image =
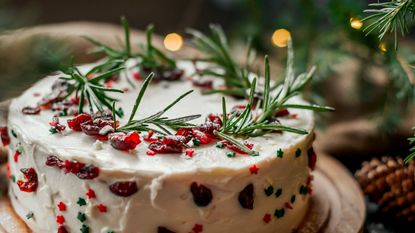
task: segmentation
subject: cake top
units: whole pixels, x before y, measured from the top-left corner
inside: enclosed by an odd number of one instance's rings
[[[149,134],[145,132],[141,133],[141,142],[135,150],[125,151],[114,149],[107,141],[99,142],[94,138],[79,132],[68,130],[61,134],[53,134],[49,131],[51,120],[56,113],[50,110],[42,111],[36,115],[23,114],[21,110],[28,106],[35,106],[43,97],[49,93],[54,82],[63,75],[59,74],[44,78],[13,101],[11,105],[9,121],[11,128],[25,132],[23,140],[38,145],[48,153],[66,159],[72,159],[96,165],[102,170],[119,170],[146,173],[144,174],[192,171],[196,169],[241,169],[278,155],[277,151],[290,149],[303,140],[307,135],[285,132],[277,132],[258,137],[253,137],[245,140],[253,146],[253,150],[259,152],[259,156],[252,156],[244,154],[236,153],[234,157],[229,157],[228,153],[233,151],[226,148],[218,148],[215,142],[209,144],[197,146],[191,158],[184,153],[158,154],[150,157],[147,153],[149,143],[143,140]],[[164,115],[170,118],[175,118],[188,115],[202,114],[201,118],[191,121],[195,124],[203,123],[208,115],[214,113],[221,113],[222,109],[221,102],[222,94],[205,95],[189,80],[173,82],[160,82],[150,84],[141,102],[135,118],[141,119],[155,113],[169,104],[176,98],[189,90],[196,90],[179,102]],[[125,93],[112,93],[111,96],[119,99],[116,106],[122,108],[125,113],[131,112],[142,81],[133,80],[137,88],[132,88],[126,80],[125,74],[120,74],[120,81],[110,82],[113,88],[125,89]],[[293,109],[285,116],[277,119],[284,125],[302,129],[311,132],[314,126],[313,112],[300,109]],[[184,78],[195,72],[191,62],[179,62],[178,67],[184,70]],[[225,96],[228,108],[247,103],[244,99],[239,100],[229,96]],[[79,66],[81,72],[87,72],[95,64]],[[304,100],[294,97],[289,103],[306,104]],[[59,117],[62,125],[67,125],[66,121],[74,116]],[[129,116],[117,118],[121,126],[127,121]],[[132,73],[137,71],[132,69]]]

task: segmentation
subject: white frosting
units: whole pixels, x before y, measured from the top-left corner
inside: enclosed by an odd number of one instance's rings
[[[90,226],[90,232],[104,233],[108,231],[131,233],[155,233],[160,225],[178,233],[192,232],[194,224],[203,224],[203,233],[231,232],[252,233],[290,232],[298,226],[306,211],[307,197],[299,194],[298,190],[306,181],[309,175],[307,150],[311,145],[313,138],[314,119],[312,112],[304,110],[290,110],[291,113],[299,115],[297,119],[281,118],[281,122],[286,125],[305,129],[311,133],[307,135],[300,135],[286,132],[247,139],[261,155],[257,156],[239,156],[232,158],[225,156],[228,150],[216,148],[214,143],[196,148],[195,156],[188,158],[175,154],[158,154],[154,156],[146,155],[148,143],[142,142],[134,151],[125,152],[114,149],[108,142],[98,143],[94,139],[80,132],[70,131],[64,135],[49,133],[49,123],[54,113],[50,111],[43,111],[38,115],[25,115],[21,113],[23,107],[36,104],[41,97],[34,97],[34,93],[47,94],[57,76],[45,77],[11,103],[8,127],[17,133],[17,138],[11,136],[10,155],[11,172],[19,179],[23,177],[18,169],[32,167],[38,172],[39,186],[35,193],[22,193],[16,184],[12,184],[10,190],[13,205],[17,212],[35,233],[57,232],[56,215],[63,215],[66,221],[64,225],[69,232],[79,232],[82,224],[77,218],[78,212],[86,213],[87,219],[84,224]],[[200,124],[208,113],[221,113],[221,95],[203,95],[187,81],[182,82],[162,82],[150,85],[135,117],[141,118],[157,112],[187,90],[195,89],[195,91],[169,111],[165,116],[178,117],[193,114],[202,114],[202,118],[193,122]],[[93,164],[101,169],[98,178],[91,180],[82,180],[71,174],[65,174],[61,169],[45,166],[47,155],[55,155],[63,160],[72,159],[88,164]],[[197,207],[193,201],[189,186],[193,181],[212,189],[213,201],[206,207]],[[110,192],[108,185],[116,181],[135,180],[140,191],[129,197],[119,197]],[[120,100],[116,107],[122,107],[126,114],[130,112],[139,89],[132,89],[125,80],[114,84],[115,88],[130,88],[129,92],[117,96]],[[250,183],[254,184],[255,198],[253,210],[243,209],[238,202],[239,192]],[[284,218],[274,218],[275,209],[284,208],[285,202],[289,202],[293,194],[297,195],[291,211],[286,208]],[[269,197],[265,195],[264,189],[272,184],[275,189],[282,188],[282,195],[277,198],[274,194]],[[13,160],[13,155],[19,143],[24,148],[17,164]],[[180,61],[179,66],[185,70],[187,75],[192,72],[192,64]],[[89,187],[96,191],[96,199],[88,200],[85,194]],[[108,212],[100,213],[95,206],[103,202],[108,208]],[[255,163],[260,169],[257,175],[250,174],[249,167]],[[80,196],[87,199],[88,205],[79,207],[76,202]],[[61,213],[56,205],[61,201],[67,204],[67,211]],[[226,96],[228,108],[240,102]],[[271,220],[267,225],[262,219],[266,213],[271,214]],[[284,152],[283,158],[277,158],[276,153],[280,147]],[[27,220],[25,215],[30,212],[34,212],[34,218]],[[60,117],[61,123],[65,123],[71,117]],[[299,147],[303,155],[296,157],[295,152]],[[81,70],[88,69],[91,65],[81,66]],[[127,116],[121,119],[121,124],[126,120]],[[297,98],[295,102],[305,102]],[[138,87],[141,82],[134,81]]]

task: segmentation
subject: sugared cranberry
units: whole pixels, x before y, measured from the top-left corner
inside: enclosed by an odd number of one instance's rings
[[[199,140],[201,144],[207,144],[211,142],[212,142],[213,138],[209,135],[208,134],[197,129],[192,129],[192,132],[195,138]]]
[[[206,121],[206,122],[198,126],[196,129],[204,133],[209,137],[213,139],[217,137],[214,135],[214,131],[218,131],[221,127],[221,124],[215,123],[210,121]]]
[[[112,147],[119,150],[123,150],[126,151],[135,149],[137,145],[141,143],[140,137],[137,131],[132,131],[128,133],[127,134],[123,132],[118,132],[109,134],[109,140]]]
[[[161,227],[163,226],[159,227],[158,226],[157,233],[177,233],[173,231],[172,231],[165,227]]]
[[[91,115],[84,113],[82,113],[76,116],[72,119],[67,120],[68,126],[71,129],[75,131],[81,131],[81,124],[88,121],[92,120],[92,119]]]
[[[24,192],[34,192],[37,190],[38,184],[38,177],[36,172],[34,168],[24,168],[20,170],[23,174],[25,177],[27,181],[19,180],[18,179],[17,184],[20,190]]]
[[[149,130],[148,133],[148,135],[142,139],[144,139],[144,141],[152,143],[150,142],[154,142],[158,140],[158,138],[153,137],[154,133],[154,132],[153,130]]]
[[[66,174],[69,173],[76,174],[86,165],[83,163],[81,163],[77,161],[73,160],[74,161],[69,160],[65,160],[64,163],[65,172]]]
[[[99,172],[100,172],[99,168],[93,165],[86,165],[88,166],[83,166],[76,174],[76,176],[80,179],[89,179],[87,180],[93,179],[99,176]]]
[[[317,156],[312,146],[307,152],[308,156],[308,165],[311,170],[314,170],[316,165],[317,160]]]
[[[51,155],[47,157],[46,164],[47,166],[56,167],[60,169],[64,168],[65,166],[64,162],[60,159],[57,157],[53,155]]]
[[[200,207],[204,207],[208,205],[209,205],[213,198],[212,191],[204,185],[193,182],[191,185],[190,190],[193,196],[193,200],[196,205]]]
[[[223,144],[226,148],[241,154],[248,154],[248,153],[244,151],[237,146],[233,144],[226,140],[224,140],[219,143]],[[247,148],[251,149],[253,148],[253,144],[245,142],[244,144]]]
[[[7,127],[0,127],[0,136],[3,146],[8,146],[10,142],[10,138],[8,134],[8,130]]]
[[[132,195],[138,192],[138,188],[136,182],[132,181],[125,181],[123,182],[117,182],[110,185],[109,188],[111,192],[118,196],[125,197],[127,197]]]
[[[184,143],[188,143],[193,137],[194,136],[192,130],[193,129],[187,128],[180,128],[182,129],[178,129],[175,135],[178,136],[182,136],[183,138],[182,142]]]
[[[182,152],[183,146],[182,137],[177,136],[167,135],[162,139],[158,141],[151,143],[148,148],[153,151],[157,153],[178,153]]]
[[[80,125],[81,126],[81,130],[86,134],[92,136],[105,136],[114,131],[113,127],[114,123],[112,119],[108,119],[107,117],[97,117],[97,118],[85,122]]]
[[[253,184],[248,184],[239,194],[239,195],[238,199],[240,204],[243,208],[252,210],[253,209],[254,201],[254,188]]]
[[[22,113],[28,115],[35,115],[39,114],[41,110],[40,107],[36,106],[37,107],[33,107],[27,106],[28,107],[24,107],[22,110]]]
[[[222,122],[221,116],[217,114],[212,114],[212,113],[208,115],[206,119],[206,121],[214,123],[220,125],[218,126],[222,126],[223,123]]]

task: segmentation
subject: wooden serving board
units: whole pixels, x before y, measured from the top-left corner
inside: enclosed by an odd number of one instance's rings
[[[365,205],[363,195],[358,185],[347,169],[336,160],[330,156],[319,153],[317,166],[314,172],[313,189],[313,193],[307,215],[302,224],[296,233],[359,233],[363,232],[363,226],[365,218]],[[0,232],[11,233],[29,233],[31,232],[22,220],[17,216],[12,208],[8,196],[3,196],[0,200]]]

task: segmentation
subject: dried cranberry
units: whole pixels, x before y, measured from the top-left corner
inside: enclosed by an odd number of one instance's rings
[[[226,140],[224,140],[219,143],[223,144],[226,148],[241,154],[248,154],[248,153],[244,151],[237,146],[233,144]],[[253,144],[245,142],[244,144],[247,148],[251,149],[253,148]]]
[[[56,167],[60,169],[64,168],[65,166],[64,162],[60,159],[57,157],[53,155],[51,155],[47,157],[46,164],[47,166]]]
[[[109,188],[111,192],[118,196],[126,197],[130,196],[134,194],[138,191],[138,188],[136,182],[126,181],[122,182],[117,182],[110,185]]]
[[[86,134],[92,136],[105,136],[109,133],[113,131],[114,129],[113,127],[114,123],[112,119],[108,119],[108,117],[97,117],[97,118],[85,122],[80,125],[82,131]]]
[[[209,114],[206,118],[206,121],[211,122],[217,124],[221,126],[223,125],[222,121],[221,116],[217,114],[211,114],[213,113]]]
[[[83,166],[76,174],[77,177],[81,179],[93,179],[99,176],[99,172],[100,172],[99,168],[93,165],[86,165],[88,166]]]
[[[34,192],[37,190],[38,184],[38,179],[37,174],[34,168],[24,168],[20,170],[24,175],[27,180],[28,181],[19,180],[18,179],[17,184],[20,190],[24,192]]]
[[[312,146],[307,152],[308,158],[308,165],[311,170],[314,170],[316,165],[317,160],[317,156]]]
[[[202,88],[204,90],[209,90],[213,89],[213,81],[211,80],[192,79],[192,82],[193,86]]]
[[[141,143],[140,137],[137,131],[132,131],[127,134],[123,132],[118,132],[109,134],[109,139],[111,146],[115,148],[115,149],[122,150],[126,151],[135,149],[137,145]]]
[[[58,231],[57,233],[68,233],[68,232],[64,226],[59,226]]]
[[[64,161],[65,173],[69,173],[76,174],[86,165],[84,164],[74,160],[73,161],[69,160],[66,160]]]
[[[81,124],[88,121],[91,121],[92,119],[91,115],[84,113],[82,113],[76,116],[72,119],[67,120],[68,126],[71,129],[75,131],[81,131]]]
[[[192,129],[192,132],[195,138],[199,140],[201,144],[207,144],[211,142],[212,142],[213,138],[209,135],[208,134],[197,129]]]
[[[184,73],[184,71],[180,69],[168,69],[160,71],[160,79],[166,81],[175,81],[180,80]]]
[[[201,184],[197,184],[196,182],[193,182],[191,185],[190,189],[193,196],[193,200],[196,205],[200,207],[204,207],[208,205],[209,205],[212,200],[213,197],[212,192],[210,189],[205,186]]]
[[[149,142],[154,142],[158,140],[158,138],[153,137],[154,133],[154,132],[153,130],[149,130],[148,133],[148,135],[142,139],[144,139],[144,141]]]
[[[253,184],[249,184],[239,193],[239,197],[238,198],[239,202],[242,207],[243,208],[252,210],[253,209],[254,201],[254,188]]]
[[[22,110],[22,113],[28,115],[35,115],[39,114],[41,110],[40,107],[36,106],[37,107],[33,107],[27,106],[28,107],[24,107]]]
[[[178,153],[182,152],[183,146],[183,137],[168,135],[162,139],[158,141],[151,143],[148,148],[153,151],[157,153]]]
[[[177,233],[175,232],[170,230],[165,227],[160,226],[159,228],[158,226],[157,233]]]
[[[178,129],[175,135],[178,136],[182,136],[184,140],[182,140],[183,143],[187,143],[192,139],[194,135],[193,134],[192,129],[188,128],[180,128],[182,129]]]
[[[216,138],[215,134],[214,136],[214,131],[218,131],[221,127],[221,124],[216,123],[209,121],[206,122],[198,126],[196,129],[204,133],[209,137],[212,138]]]
[[[290,114],[288,110],[286,109],[280,109],[279,111],[275,113],[275,116],[278,117],[282,117],[286,116]]]
[[[10,142],[10,138],[8,134],[8,128],[6,127],[0,127],[0,136],[3,146],[8,146]]]

